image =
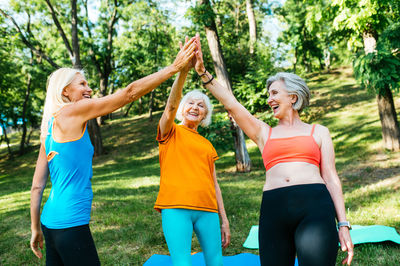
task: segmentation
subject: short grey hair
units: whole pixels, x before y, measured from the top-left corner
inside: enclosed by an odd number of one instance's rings
[[[205,105],[206,105],[207,113],[205,117],[201,122],[200,125],[204,127],[206,127],[211,124],[211,120],[213,108],[213,106],[208,96],[200,91],[196,89],[189,92],[182,98],[180,103],[176,114],[176,118],[180,121],[184,120],[183,114],[183,110],[184,106],[188,100],[196,100],[200,99],[204,101]]]
[[[287,91],[289,95],[297,95],[297,100],[292,107],[300,113],[303,109],[309,105],[310,95],[310,91],[305,81],[297,75],[292,73],[283,72],[279,72],[267,80],[267,87],[268,91],[272,83],[279,80],[284,82]]]

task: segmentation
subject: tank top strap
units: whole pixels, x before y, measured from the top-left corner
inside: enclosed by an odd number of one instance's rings
[[[312,130],[310,136],[313,136],[315,129],[316,124],[313,124],[312,126]]]
[[[269,141],[272,131],[272,127],[270,127],[268,135],[267,141]]]

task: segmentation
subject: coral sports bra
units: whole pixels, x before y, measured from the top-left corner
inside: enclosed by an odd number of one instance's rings
[[[320,149],[313,136],[315,125],[315,123],[312,127],[311,135],[307,136],[298,136],[282,138],[276,138],[272,139],[270,138],[272,130],[270,127],[268,138],[264,147],[262,154],[264,165],[267,171],[274,166],[280,163],[287,162],[306,162],[315,165],[319,167],[321,160]]]

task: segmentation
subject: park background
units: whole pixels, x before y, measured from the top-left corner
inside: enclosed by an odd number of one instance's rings
[[[293,0],[280,1],[242,0],[153,1],[149,0],[48,0],[4,1],[0,3],[0,110],[1,137],[0,148],[0,265],[45,265],[44,260],[37,259],[30,250],[30,217],[29,212],[30,188],[39,146],[39,131],[47,78],[52,71],[62,66],[83,68],[90,85],[97,97],[108,95],[136,80],[171,64],[178,51],[178,41],[200,32],[206,68],[232,90],[236,97],[251,113],[273,126],[276,122],[267,103],[265,83],[267,78],[278,71],[295,72],[307,81],[312,93],[311,105],[301,115],[305,122],[323,124],[330,129],[336,152],[336,166],[342,182],[348,219],[354,224],[365,225],[380,224],[400,228],[400,131],[397,111],[400,107],[400,0],[335,0],[331,1]],[[93,199],[91,229],[103,265],[141,265],[153,254],[169,254],[161,229],[161,216],[152,208],[157,195],[159,179],[158,148],[155,139],[157,123],[164,108],[173,79],[169,79],[148,95],[108,116],[90,121],[90,132],[96,153],[93,163]],[[214,144],[221,158],[215,163],[231,229],[232,241],[223,255],[232,255],[245,252],[258,253],[241,247],[251,227],[257,224],[265,172],[259,151],[229,120],[223,107],[211,96],[216,108],[212,126],[199,131]],[[353,265],[400,265],[400,247],[390,242],[356,245]],[[184,91],[202,87],[197,75],[192,71],[187,80]],[[41,206],[47,199],[51,186],[48,181]],[[192,252],[202,251],[194,236]],[[340,252],[338,262],[346,256]]]

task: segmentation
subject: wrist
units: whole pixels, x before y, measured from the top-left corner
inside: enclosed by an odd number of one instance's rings
[[[200,75],[204,74],[206,72],[206,68],[204,66],[202,67],[201,67],[197,69],[196,70],[197,74]]]
[[[174,63],[169,66],[167,68],[168,73],[171,73],[173,75],[181,71],[180,70],[178,67],[179,66],[174,65],[176,64]]]
[[[347,227],[350,231],[352,229],[351,225],[349,221],[343,220],[345,221],[339,221],[337,224],[337,228],[339,229],[343,227]]]
[[[31,228],[31,232],[33,233],[42,231],[41,230],[41,228],[40,227],[36,227],[32,226]]]
[[[229,227],[229,222],[227,218],[223,218],[221,222],[223,225],[228,225]]]

